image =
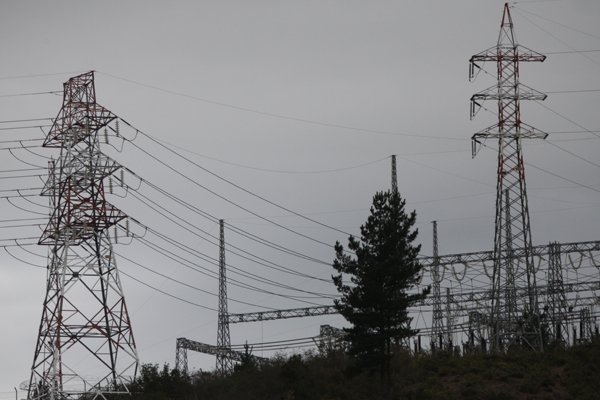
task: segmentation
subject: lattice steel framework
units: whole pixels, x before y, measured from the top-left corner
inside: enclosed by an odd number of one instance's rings
[[[470,79],[474,77],[480,63],[487,61],[497,62],[497,85],[471,97],[471,116],[473,117],[482,100],[496,100],[498,104],[498,123],[472,136],[473,156],[482,142],[487,139],[496,139],[499,147],[498,154],[496,212],[494,248],[494,266],[492,284],[493,297],[491,306],[490,331],[492,347],[499,350],[517,343],[540,349],[542,345],[535,275],[531,250],[532,244],[522,149],[522,139],[544,139],[547,135],[521,122],[520,100],[544,100],[547,96],[521,84],[519,80],[519,62],[543,62],[546,57],[517,44],[509,6],[505,4],[499,39],[496,46],[470,58]],[[518,288],[526,288],[528,295],[524,300],[514,294]],[[525,250],[521,264],[513,253],[517,249]]]
[[[563,276],[560,245],[557,243],[549,243],[550,250],[548,266],[548,279],[547,302],[548,308],[546,311],[547,318],[550,323],[550,332],[554,341],[568,346],[569,340],[568,324],[567,317],[569,312],[567,303]]]
[[[220,219],[220,251],[219,284],[219,302],[218,321],[217,344],[217,348],[223,351],[216,354],[216,372],[221,375],[225,375],[233,372],[234,364],[233,360],[224,353],[230,351],[231,346],[227,300],[227,288],[226,273],[225,250],[224,227],[224,221]]]
[[[189,350],[206,354],[220,356],[230,359],[232,363],[237,362],[241,362],[246,355],[246,353],[229,349],[222,349],[217,346],[207,344],[184,338],[178,338],[176,342],[176,368],[184,374],[189,375],[187,351]],[[262,363],[265,359],[261,357],[250,354],[250,357],[258,364]]]
[[[50,219],[38,243],[49,246],[49,263],[47,269],[47,287],[29,386],[28,399],[46,399],[105,398],[106,394],[127,393],[126,385],[136,374],[139,362],[131,325],[109,235],[109,228],[125,218],[125,214],[106,201],[103,181],[121,167],[100,152],[98,132],[117,117],[96,102],[93,71],[73,78],[64,84],[63,105],[44,143],[44,147],[60,148],[60,158],[50,162],[48,179],[42,193],[50,198]]]
[[[397,175],[396,162],[396,156],[392,154],[391,159],[391,188],[393,193],[398,193]]]
[[[441,284],[442,278],[440,274],[440,268],[438,246],[437,221],[433,221],[433,254],[431,267],[432,281],[432,285],[431,298],[433,302],[432,327],[432,335],[431,346],[434,350],[436,346],[436,341],[440,343],[439,348],[441,351],[441,343],[444,330],[443,315],[441,297]]]

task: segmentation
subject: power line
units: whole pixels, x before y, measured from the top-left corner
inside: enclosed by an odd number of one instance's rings
[[[132,263],[150,272],[160,276],[171,281],[181,285],[203,293],[216,297],[218,296],[217,294],[204,290],[197,287],[181,281],[175,279],[169,276],[163,274],[130,259],[118,253],[114,253],[119,257]],[[262,306],[255,304],[242,301],[230,298],[230,301],[246,305],[262,308],[268,309],[272,310],[272,308]]]
[[[584,53],[591,52],[600,52],[600,50],[583,50],[581,51],[571,51],[553,52],[546,52],[543,54],[549,55],[568,54]]]
[[[584,54],[580,52],[579,52],[574,48],[565,42],[561,40],[529,19],[517,11],[518,14],[531,23],[547,34],[552,37],[556,40],[568,47],[574,51],[579,53],[584,57],[596,64],[600,65],[600,63]],[[599,38],[598,37],[591,35],[589,35],[597,38]]]
[[[140,131],[124,121],[122,121],[140,133],[175,155],[183,159],[189,163],[236,188],[261,200],[292,214],[316,224],[350,236],[351,234],[340,230],[334,227],[329,226],[320,222],[307,217],[275,203],[244,188],[218,175],[185,157],[170,149],[155,139]],[[149,155],[149,154],[134,143],[131,143],[137,148]],[[333,247],[327,244],[326,244],[326,246]],[[235,203],[231,202],[233,204],[237,206]],[[184,174],[177,172],[181,175]],[[161,162],[165,166],[167,165]],[[169,167],[170,168],[175,171],[173,168]]]
[[[243,276],[247,278],[259,281],[259,282],[268,284],[282,288],[309,294],[319,298],[331,298],[331,296],[329,295],[307,291],[281,284],[266,278],[263,278],[249,272],[246,272],[228,263],[228,268],[239,275]],[[214,265],[218,265],[218,261],[214,258],[199,252],[183,244],[144,225],[142,225],[138,222],[142,226],[148,231],[167,242],[177,247],[191,255],[202,256],[203,261],[207,261]],[[314,277],[307,276],[310,278],[315,279]]]
[[[239,234],[264,245],[285,253],[291,255],[310,261],[327,265],[331,264],[273,243],[266,240],[250,234],[232,225],[226,224],[232,228]],[[140,176],[127,168],[125,169],[141,181],[155,190],[188,209],[193,212],[216,224],[217,218],[203,211],[155,185]],[[146,202],[150,202],[164,211],[208,236],[212,237],[216,240],[217,238],[205,231],[193,225],[188,221],[176,215],[139,192],[138,190],[133,190],[138,194],[131,193],[134,197],[139,196],[143,197],[146,201],[138,199],[156,212],[159,212]],[[235,248],[259,259],[263,259],[257,256],[236,247]],[[273,265],[286,269],[286,268],[274,263],[270,262]],[[165,216],[168,219],[180,226],[182,226],[169,218]],[[187,228],[183,228],[191,232],[198,236],[198,234],[191,231]],[[159,213],[164,216],[165,214]]]
[[[195,263],[189,261],[166,249],[141,237],[136,237],[140,242],[153,250],[178,263],[188,268],[217,280],[219,278],[215,276],[216,273]],[[315,303],[304,300],[300,300],[298,296],[288,296],[258,288],[258,287],[241,282],[237,280],[230,279],[230,281],[233,285],[244,289],[272,295],[313,305],[320,306],[320,304]],[[204,260],[216,266],[216,261]],[[210,259],[211,258],[203,254],[202,256]],[[199,269],[206,271],[204,272],[200,271]]]
[[[50,91],[48,92],[27,93],[17,94],[4,95],[0,95],[0,98],[11,97],[29,96],[34,95],[53,94],[61,93],[62,95],[62,91]]]
[[[134,146],[153,159],[195,185],[205,190],[219,198],[239,208],[248,213],[266,221],[285,230],[307,239],[326,246],[332,248],[333,246],[329,244],[295,231],[268,219],[230,200],[192,179],[188,176],[180,172],[175,169],[132,142],[129,142]],[[206,169],[208,173],[212,174],[220,179],[224,180],[223,178],[219,177]],[[278,207],[290,212],[291,211],[279,206]],[[235,186],[236,185],[228,181],[227,182]],[[203,167],[197,166],[202,169],[205,170]],[[196,164],[190,161],[192,164],[197,165]],[[246,191],[245,189],[239,188],[242,190]],[[274,205],[276,203],[269,202]],[[302,217],[306,219],[310,219],[306,217]],[[166,148],[170,151],[173,150]],[[300,216],[300,214],[294,213]],[[336,230],[335,228],[330,228]],[[322,224],[320,225],[327,226]]]
[[[119,273],[124,275],[137,282],[151,289],[167,296],[186,303],[191,305],[211,311],[217,312],[217,310],[213,308],[201,305],[171,294],[142,281],[125,272],[120,269]]]
[[[600,92],[600,89],[592,89],[588,90],[572,90],[556,91],[552,91],[549,92],[547,91],[543,93],[547,94],[556,94],[571,93],[575,93],[594,92]]]
[[[306,119],[297,118],[245,108],[188,95],[150,85],[145,84],[128,79],[119,77],[103,72],[98,73],[117,79],[156,90],[175,95],[216,105],[262,115],[316,125],[332,127],[368,133],[375,133],[400,136],[434,139],[456,140],[463,141],[463,138],[450,138],[443,136],[436,136],[412,134],[403,133],[359,128],[347,126],[314,121]]]
[[[86,71],[74,71],[72,72],[48,73],[44,74],[36,74],[26,75],[7,77],[0,77],[0,80],[17,79],[36,77],[43,77],[50,76],[63,75],[78,74],[82,72],[88,72]]]
[[[163,140],[158,139],[148,134],[144,134],[154,140],[192,154],[218,162],[229,165],[252,170],[267,172],[289,174],[317,174],[337,172],[360,168],[378,163],[389,158],[389,156],[373,161],[353,166],[334,169],[313,171],[293,171],[279,170],[255,167],[231,162],[204,155],[176,145]]]
[[[520,8],[514,7],[514,8],[526,13],[547,21],[561,26],[566,28],[577,32],[600,40],[600,36],[593,35],[589,33],[579,30],[558,22],[541,16],[526,10]],[[578,53],[585,52],[596,52],[600,51],[600,50],[588,50],[584,51],[574,51]],[[561,54],[561,52],[557,52],[555,53],[545,53],[548,54]]]
[[[17,130],[24,129],[43,128],[51,127],[51,125],[36,125],[32,126],[15,127],[5,128],[0,128],[0,131]]]
[[[55,118],[51,117],[48,117],[50,118],[40,118],[30,119],[14,120],[0,121],[0,123],[10,123],[27,122],[38,121],[49,120],[51,121]],[[2,97],[1,95],[0,97]],[[40,140],[42,140],[41,138]]]

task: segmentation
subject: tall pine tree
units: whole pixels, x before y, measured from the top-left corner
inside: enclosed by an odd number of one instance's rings
[[[332,276],[333,281],[341,295],[341,299],[335,301],[336,308],[352,326],[345,329],[350,345],[348,353],[358,358],[360,366],[370,369],[377,368],[381,374],[381,387],[384,397],[389,398],[391,385],[391,361],[395,348],[409,338],[417,334],[418,330],[410,328],[412,319],[408,313],[408,308],[429,294],[429,287],[415,292],[422,267],[417,259],[421,245],[412,245],[418,234],[418,230],[410,231],[416,220],[415,210],[408,216],[404,210],[405,202],[396,191],[377,192],[374,197],[370,215],[365,224],[361,226],[361,238],[349,237],[348,249],[355,252],[355,257],[348,255],[338,241],[335,246],[336,256],[332,267],[340,274]],[[344,282],[349,278],[351,282]]]

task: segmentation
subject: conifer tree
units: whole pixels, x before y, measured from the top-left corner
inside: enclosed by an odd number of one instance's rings
[[[335,301],[335,306],[340,313],[352,326],[345,329],[350,344],[349,355],[357,357],[361,368],[378,369],[381,374],[381,389],[385,398],[389,398],[391,386],[391,361],[394,351],[411,337],[417,334],[418,330],[410,328],[412,319],[408,313],[408,308],[429,294],[429,286],[419,291],[417,287],[422,266],[417,259],[421,245],[412,245],[418,234],[418,230],[410,231],[416,221],[416,211],[407,215],[404,210],[405,202],[396,191],[377,192],[374,197],[370,215],[365,224],[361,226],[361,238],[349,237],[348,248],[355,256],[348,255],[338,241],[335,246],[336,258],[332,266],[340,274],[332,276],[333,281],[341,295],[340,299]]]

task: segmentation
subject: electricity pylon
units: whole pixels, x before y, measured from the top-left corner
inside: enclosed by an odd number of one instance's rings
[[[542,62],[547,57],[517,44],[509,4],[505,4],[500,33],[496,46],[474,56],[470,60],[470,79],[474,78],[477,69],[481,68],[479,64],[488,61],[497,62],[497,84],[471,97],[471,119],[475,115],[482,100],[496,100],[498,104],[498,123],[472,136],[473,157],[485,139],[496,139],[498,144],[497,188],[491,311],[490,316],[490,345],[498,351],[515,344],[526,345],[541,350],[542,346],[535,273],[532,252],[532,244],[522,149],[522,139],[545,139],[548,135],[521,122],[520,100],[544,100],[547,96],[519,83],[519,63],[524,62]],[[516,295],[519,288],[525,288],[528,294],[523,298]],[[519,260],[513,255],[517,249],[524,253]]]
[[[108,229],[125,218],[125,214],[106,201],[103,181],[121,167],[117,163],[100,152],[98,133],[117,117],[96,102],[93,71],[70,79],[64,84],[63,105],[44,142],[44,147],[60,148],[60,158],[49,163],[49,175],[42,194],[50,198],[50,215],[49,222],[38,243],[49,246],[46,293],[29,386],[28,399],[55,399],[104,398],[108,394],[128,392],[126,385],[135,376],[139,364],[137,352]]]
[[[221,375],[225,375],[233,372],[234,362],[227,352],[231,351],[228,308],[227,303],[227,288],[226,273],[225,250],[224,227],[224,221],[220,219],[220,249],[219,272],[219,298],[218,319],[217,348],[222,352],[218,352],[216,356],[216,372]]]
[[[396,156],[392,154],[391,159],[391,187],[392,193],[398,193],[397,175],[396,164]]]
[[[550,321],[550,330],[553,334],[553,340],[557,343],[564,345],[569,345],[568,318],[568,305],[564,285],[560,246],[557,242],[549,244],[550,252],[548,266],[548,279],[547,302],[548,306],[547,315]]]
[[[433,278],[431,296],[433,303],[432,328],[432,336],[431,345],[432,349],[435,349],[436,341],[439,341],[439,350],[443,350],[442,338],[444,331],[443,315],[441,297],[441,284],[442,278],[440,275],[440,269],[438,247],[437,221],[433,221],[433,254],[431,268],[432,280]]]

